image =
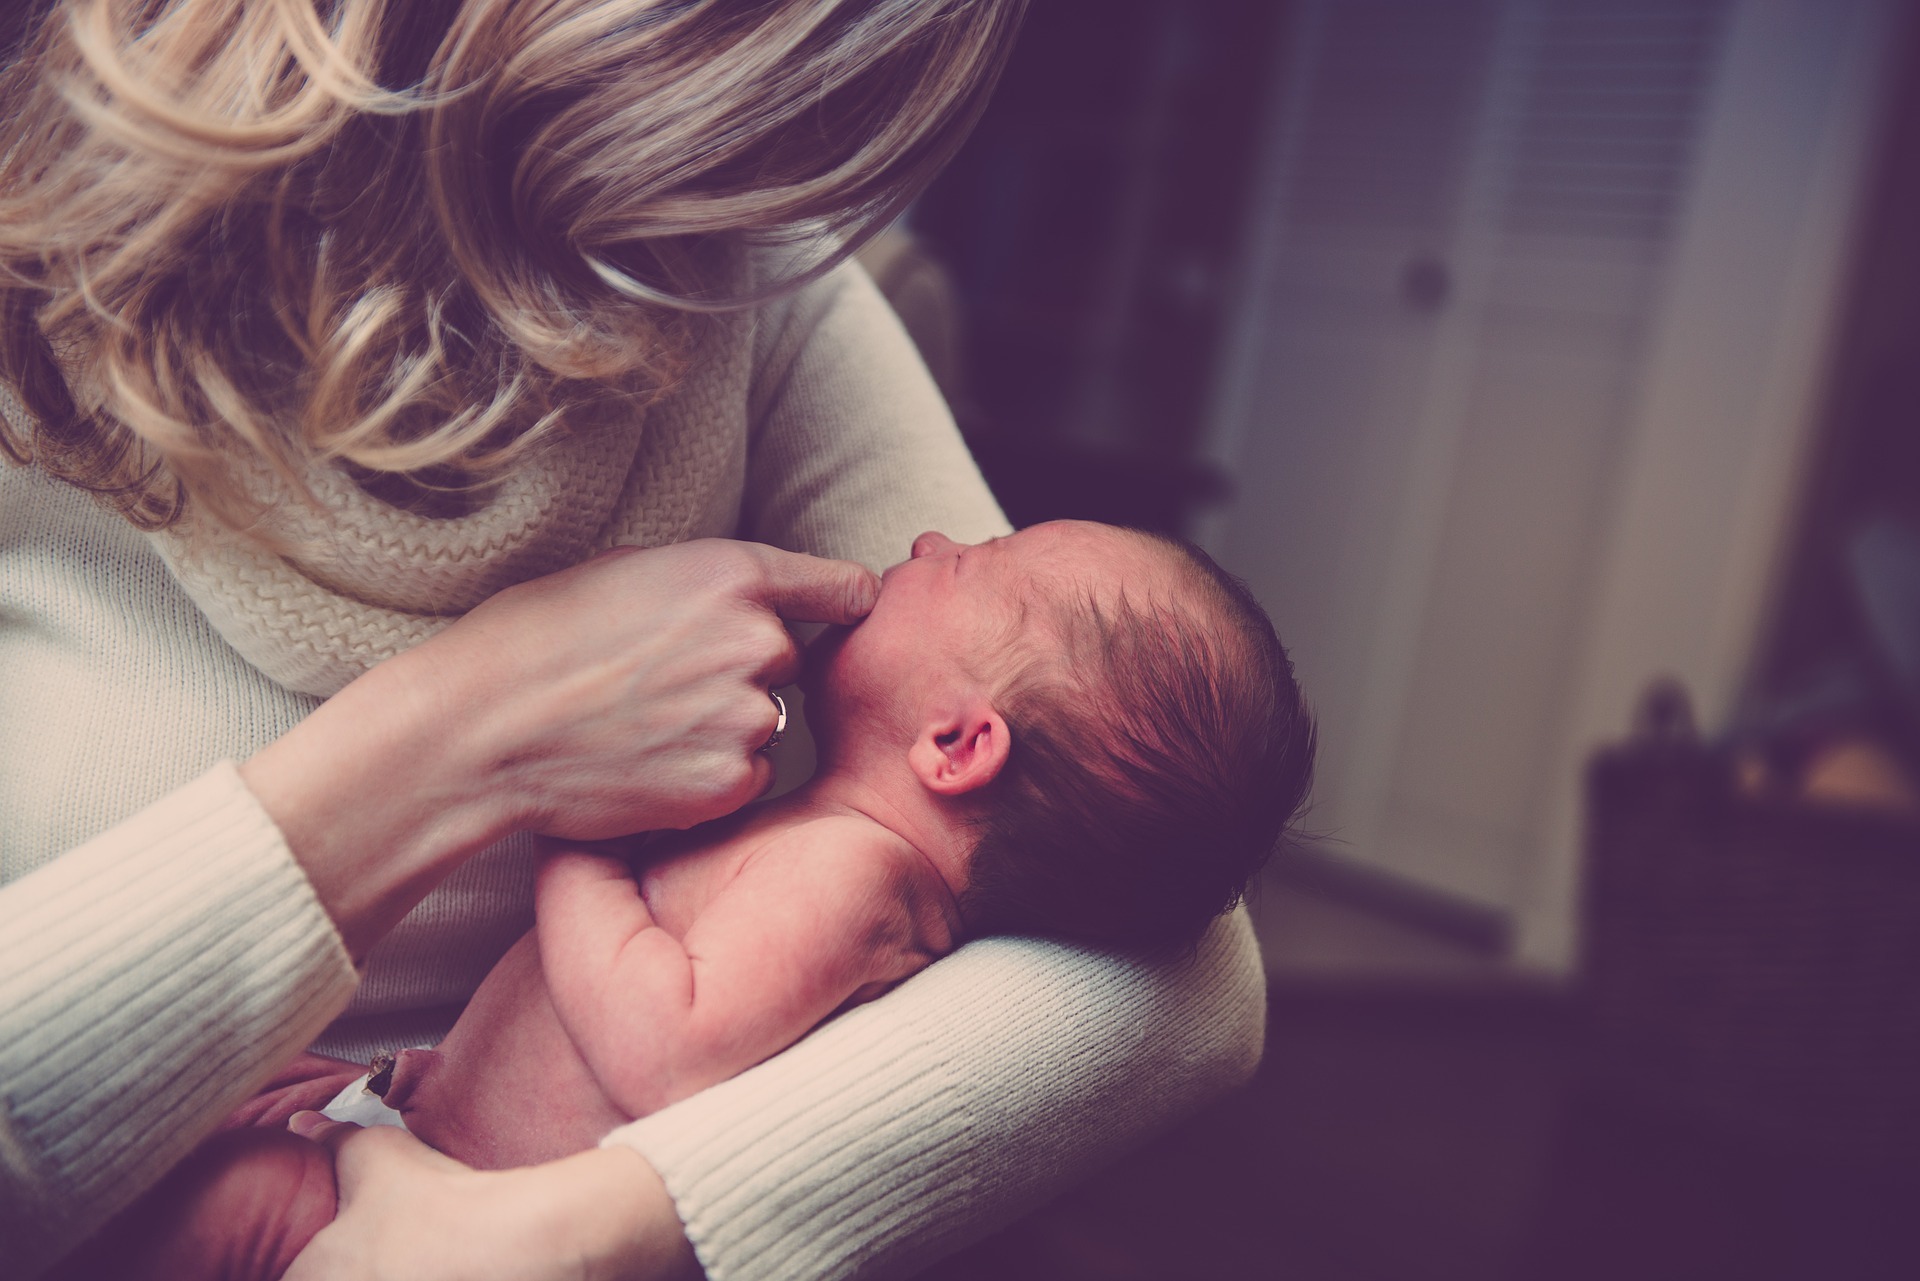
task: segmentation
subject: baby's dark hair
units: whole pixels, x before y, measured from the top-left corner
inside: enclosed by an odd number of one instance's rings
[[[1040,934],[1093,943],[1167,950],[1196,942],[1210,921],[1234,905],[1278,844],[1309,790],[1315,746],[1313,721],[1272,624],[1247,588],[1194,545],[1156,535],[1135,533],[1164,551],[1179,584],[1171,599],[1137,600],[1083,595],[1055,609],[1058,650],[1026,662],[999,700],[1012,737],[1009,758],[989,790],[961,910],[970,932]]]

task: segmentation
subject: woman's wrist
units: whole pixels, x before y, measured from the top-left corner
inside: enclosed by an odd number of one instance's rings
[[[498,792],[488,789],[472,735],[452,730],[441,680],[421,650],[388,661],[346,687],[288,733],[241,764],[240,775],[279,828],[356,961],[450,871],[472,854],[524,825]]]
[[[586,1266],[585,1275],[595,1281],[696,1281],[704,1276],[662,1179],[649,1163],[635,1150],[616,1145],[587,1151],[540,1168],[549,1176],[555,1199],[557,1245],[566,1252],[578,1252]]]

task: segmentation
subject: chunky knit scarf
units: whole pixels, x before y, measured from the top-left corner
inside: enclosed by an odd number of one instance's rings
[[[319,506],[287,498],[284,485],[262,468],[248,480],[269,497],[272,531],[296,552],[281,556],[247,536],[193,517],[152,537],[176,578],[221,635],[250,663],[289,689],[325,697],[377,663],[418,643],[504,587],[566,567],[616,544],[651,546],[731,533],[737,523],[743,473],[751,342],[716,332],[682,385],[633,421],[557,439],[510,472],[472,513],[445,519],[410,513],[372,496],[337,468],[316,468],[308,479]]]

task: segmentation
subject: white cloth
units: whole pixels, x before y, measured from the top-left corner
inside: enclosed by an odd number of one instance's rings
[[[379,1047],[435,1041],[497,957],[530,925],[530,865],[524,845],[510,841],[471,860],[374,949],[361,984],[296,862],[231,765],[291,728],[318,700],[273,681],[228,642],[256,643],[239,619],[272,616],[240,593],[214,626],[150,541],[74,490],[21,468],[0,470],[0,1014],[0,1272],[31,1277],[154,1180],[305,1043],[353,1059]],[[1262,976],[1244,916],[1221,922],[1190,963],[1155,967],[1019,939],[975,943],[748,1074],[614,1133],[659,1168],[712,1281],[901,1274],[992,1228],[1252,1072],[1263,1032]],[[650,542],[718,531],[883,566],[924,527],[975,540],[1006,529],[905,338],[866,278],[848,269],[733,326],[700,363],[729,376],[705,380],[695,460],[639,469],[647,493],[707,495]]]
[[[364,1074],[342,1089],[320,1112],[329,1119],[367,1127],[384,1126],[403,1129],[407,1128],[402,1114],[385,1103],[383,1098],[366,1089],[371,1075]]]

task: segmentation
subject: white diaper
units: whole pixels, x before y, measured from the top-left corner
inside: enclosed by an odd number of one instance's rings
[[[405,1123],[401,1113],[385,1104],[384,1099],[365,1088],[371,1076],[364,1074],[338,1093],[320,1112],[329,1119],[367,1126],[392,1126],[405,1129]]]

